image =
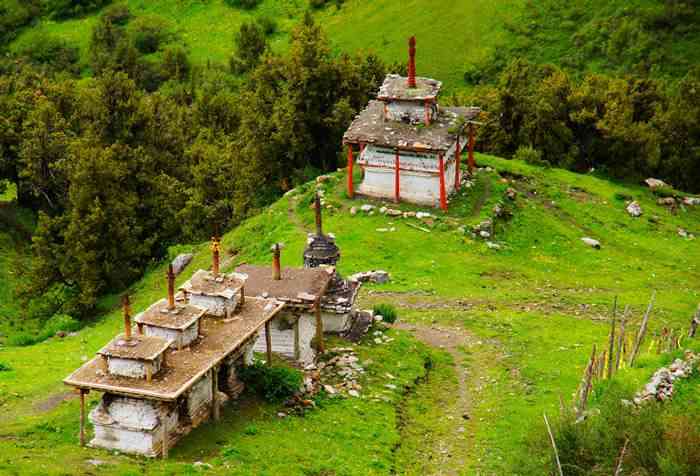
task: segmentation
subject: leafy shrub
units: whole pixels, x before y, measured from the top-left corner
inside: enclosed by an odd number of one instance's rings
[[[265,35],[271,35],[277,32],[278,26],[277,21],[273,17],[267,16],[262,16],[258,18],[257,17],[256,22],[262,30]]]
[[[249,9],[253,9],[259,4],[261,0],[224,0],[228,5],[236,8]]]
[[[329,4],[332,3],[331,0],[309,0],[309,4],[311,8],[315,9],[319,9],[323,8]],[[344,2],[344,0],[334,0],[336,7],[340,8]]]
[[[17,47],[17,55],[36,65],[47,65],[53,69],[59,71],[70,71],[76,73],[78,72],[79,52],[78,48],[71,46],[64,40],[40,30],[31,33],[22,39],[22,43]]]
[[[390,324],[395,322],[397,318],[397,312],[394,306],[389,304],[379,304],[374,306],[373,310],[375,315],[381,315],[383,319],[383,322],[390,323]]]
[[[136,18],[129,26],[129,31],[135,47],[142,53],[147,54],[153,53],[159,50],[166,41],[170,40],[170,24],[164,19],[156,15],[149,15]]]
[[[0,0],[0,45],[9,43],[11,39],[15,38],[22,27],[26,26],[34,18],[40,14],[40,6],[38,0],[32,0],[28,1],[22,0]]]
[[[128,6],[121,4],[115,4],[106,9],[102,15],[103,19],[115,25],[123,26],[127,24],[131,20],[132,16]]]
[[[527,163],[532,165],[543,166],[547,166],[550,164],[542,158],[542,153],[539,151],[528,145],[529,146],[520,146],[517,150],[513,158],[517,160],[521,160]]]
[[[12,370],[12,368],[10,365],[3,362],[0,362],[0,372],[7,372]]]
[[[241,74],[253,69],[258,65],[260,58],[268,48],[268,43],[263,29],[258,23],[250,22],[244,22],[235,36],[235,41],[237,49],[236,54],[230,60],[230,65],[231,71],[235,74]]]
[[[290,397],[298,391],[303,381],[302,374],[297,370],[292,368],[277,366],[268,366],[264,363],[260,361],[256,361],[253,365],[247,366],[241,369],[240,374],[241,380],[254,392],[266,400],[273,402],[278,402]]]
[[[165,80],[171,79],[181,81],[189,77],[191,65],[187,52],[181,46],[174,46],[166,49],[163,54],[162,75]]]
[[[109,0],[47,0],[45,3],[45,9],[53,19],[63,19],[83,15],[87,13],[98,9],[112,2]]]

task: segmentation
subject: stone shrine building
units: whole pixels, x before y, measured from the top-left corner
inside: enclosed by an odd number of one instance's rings
[[[408,77],[391,74],[386,77],[377,95],[355,119],[344,135],[343,142],[348,152],[348,194],[352,198],[355,192],[353,173],[355,147],[359,149],[358,165],[363,169],[363,179],[357,188],[357,193],[366,196],[440,207],[447,211],[448,196],[460,187],[460,170],[462,146],[466,141],[465,130],[469,130],[469,166],[473,169],[473,124],[480,112],[480,108],[452,107],[440,107],[438,101],[442,83],[433,79],[416,76],[415,57],[415,37],[409,39],[409,54]]]

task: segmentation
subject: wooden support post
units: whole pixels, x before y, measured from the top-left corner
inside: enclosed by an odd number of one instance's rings
[[[317,346],[317,350],[319,354],[324,354],[325,350],[323,322],[321,313],[320,296],[315,303],[316,332]]]
[[[146,380],[149,384],[152,380],[152,362],[145,362],[144,365],[145,365],[146,375]]]
[[[167,420],[165,411],[161,416],[161,428],[162,450],[162,458],[167,460],[168,456],[168,439]]]
[[[611,327],[610,331],[608,352],[607,359],[607,379],[611,379],[614,371],[614,364],[615,358],[614,354],[615,346],[616,321],[617,303],[617,296],[615,296],[612,313]]]
[[[85,396],[88,391],[80,388],[80,445],[85,447],[85,417],[86,411]]]
[[[214,421],[219,421],[220,417],[220,406],[218,396],[218,378],[219,370],[218,365],[212,369],[212,417]]]
[[[652,295],[646,311],[643,318],[640,329],[634,344],[630,358],[629,365],[631,368],[634,364],[637,356],[641,349],[642,343],[646,335],[649,317],[651,312],[653,308],[656,295],[656,290],[652,294]]]
[[[471,175],[476,167],[474,156],[474,140],[475,142],[474,133],[474,126],[471,122],[469,125],[469,131],[468,154],[468,168]]]
[[[455,181],[454,188],[455,186],[455,191],[459,191],[461,186],[460,180],[461,152],[460,137],[458,133],[457,137],[455,153]]]
[[[399,151],[397,148],[395,151],[395,202],[398,203],[400,202],[400,160]]]
[[[430,102],[427,98],[424,103],[424,123],[425,127],[430,126],[430,110],[431,104]]]
[[[270,366],[272,365],[272,349],[270,329],[271,328],[269,319],[265,324],[266,342],[266,355],[267,365]]]
[[[447,211],[447,202],[445,184],[445,173],[444,154],[441,152],[438,157],[439,167],[439,176],[440,198],[440,207],[443,211]]]
[[[354,198],[353,170],[354,160],[353,153],[352,144],[347,144],[348,163],[347,170],[348,177],[347,178],[347,190],[349,198]]]

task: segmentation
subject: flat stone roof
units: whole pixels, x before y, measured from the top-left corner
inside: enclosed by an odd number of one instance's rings
[[[123,333],[113,339],[110,343],[97,352],[101,355],[118,358],[148,361],[152,361],[159,357],[170,345],[169,341],[160,337],[134,334],[128,341]]]
[[[460,116],[470,121],[479,114],[479,108],[453,107],[441,107],[438,117],[434,119],[430,126],[410,124],[398,121],[384,120],[384,103],[376,100],[369,102],[368,106],[356,117],[344,135],[343,142],[354,144],[364,143],[385,147],[423,151],[444,152],[451,148],[456,141],[457,135],[453,129],[458,125]]]
[[[265,323],[273,318],[284,307],[283,303],[270,299],[247,298],[237,314],[227,319],[218,319],[206,317],[201,320],[200,333],[201,337],[190,346],[182,350],[168,349],[165,354],[165,362],[160,371],[153,375],[151,382],[141,379],[136,379],[105,374],[101,366],[100,357],[95,358],[85,364],[64,380],[65,384],[74,387],[134,397],[166,401],[173,401],[186,391],[203,375],[245,344]]]
[[[248,279],[245,286],[245,296],[270,297],[293,304],[306,305],[314,304],[317,298],[324,294],[335,272],[333,267],[313,268],[284,268],[281,272],[281,280],[274,280],[271,267],[265,266],[241,265],[235,271],[248,275]]]
[[[235,295],[238,290],[245,284],[245,276],[235,273],[226,274],[220,273],[217,277],[210,271],[200,269],[194,273],[191,279],[184,283],[180,288],[182,290],[192,294],[222,297],[229,299]]]
[[[188,304],[176,303],[175,310],[168,310],[168,299],[163,299],[151,305],[146,311],[134,317],[135,322],[158,327],[177,330],[184,330],[188,328],[198,320],[206,313],[206,309],[194,305]]]
[[[388,74],[379,90],[377,98],[382,101],[394,101],[398,100],[411,101],[424,101],[426,100],[435,101],[439,93],[442,86],[441,82],[434,79],[422,77],[416,77],[416,88],[408,88],[408,78],[394,74]]]

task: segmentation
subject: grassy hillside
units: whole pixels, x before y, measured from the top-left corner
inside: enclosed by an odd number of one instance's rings
[[[474,187],[453,200],[449,214],[420,222],[415,219],[394,219],[378,214],[350,214],[350,208],[368,201],[345,199],[342,172],[323,184],[328,205],[324,228],[335,233],[342,252],[341,273],[383,268],[392,274],[391,284],[363,288],[362,306],[388,301],[398,307],[402,325],[454,336],[454,341],[442,349],[425,347],[403,330],[392,330],[393,343],[376,346],[370,338],[357,348],[368,368],[361,399],[327,400],[305,417],[277,418],[277,409],[254,401],[227,407],[223,424],[207,425],[188,436],[164,464],[77,447],[78,403],[67,394],[60,380],[104,344],[120,327],[119,310],[110,311],[74,336],[24,348],[0,347],[0,361],[12,370],[0,372],[0,474],[195,474],[194,461],[211,463],[210,474],[432,474],[449,468],[456,474],[516,474],[521,459],[531,457],[525,441],[538,426],[543,411],[556,415],[561,397],[567,403],[578,385],[591,345],[605,343],[610,305],[615,296],[632,307],[634,329],[653,289],[659,294],[650,327],[652,337],[663,327],[686,328],[700,298],[699,242],[678,236],[678,227],[700,235],[699,207],[671,211],[659,205],[648,189],[554,169],[541,169],[519,162],[479,156],[480,165],[491,167],[478,173]],[[312,227],[311,183],[292,192],[224,237],[225,248],[236,252],[227,268],[241,262],[268,263],[271,243],[285,242],[284,265],[300,265],[307,230]],[[512,211],[512,220],[497,222],[495,240],[502,248],[494,250],[462,231],[489,216],[499,201]],[[165,293],[164,264],[158,264],[132,289],[137,312]],[[625,370],[622,378],[638,388],[666,357],[646,355],[636,368]],[[196,260],[177,282],[209,262],[207,245],[195,247]],[[638,200],[645,214],[634,219],[623,210],[628,199]],[[597,251],[580,242],[583,235],[600,239],[603,248]],[[504,195],[509,186],[519,191],[512,205]],[[387,372],[396,377],[397,391],[387,389]],[[115,306],[117,297],[106,297],[101,307]],[[545,474],[550,460],[534,461]],[[105,463],[97,470],[87,461],[96,458]],[[467,392],[465,398],[455,398],[461,388]],[[686,385],[697,388],[697,378]]]
[[[407,56],[406,38],[415,33],[419,43],[418,68],[420,74],[441,78],[451,89],[462,84],[463,67],[467,62],[484,59],[487,52],[492,51],[499,38],[504,18],[510,15],[519,2],[515,0],[452,0],[438,3],[427,0],[412,0],[408,2],[348,0],[339,11],[334,5],[318,11],[317,15],[336,48],[342,51],[371,50],[377,53],[387,62],[405,61]],[[208,61],[226,64],[233,50],[233,36],[243,21],[262,16],[273,18],[278,22],[279,32],[272,39],[273,48],[280,50],[286,48],[289,30],[307,8],[306,0],[265,0],[253,11],[240,10],[230,7],[222,0],[199,1],[195,0],[161,0],[157,1],[127,0],[127,4],[135,16],[156,15],[168,20],[181,41],[186,45],[194,62],[204,66]],[[96,22],[97,13],[86,17],[60,22],[44,20],[34,27],[25,31],[13,44],[13,48],[19,48],[38,29],[60,36],[80,48],[82,58],[86,61],[91,31]]]

